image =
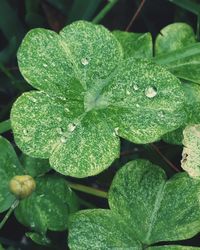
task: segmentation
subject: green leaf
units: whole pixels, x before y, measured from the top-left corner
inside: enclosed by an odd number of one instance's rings
[[[0,243],[0,250],[4,250],[4,249]]]
[[[123,219],[117,216],[109,210],[101,209],[94,209],[92,210],[84,210],[77,213],[73,217],[71,222],[72,226],[69,236],[69,246],[71,250],[75,250],[92,249],[96,250],[119,249],[142,250],[142,245],[136,240],[132,237],[130,229],[125,226]]]
[[[67,185],[65,180],[63,178],[56,176],[44,176],[36,179],[36,190],[27,198],[21,201],[19,205],[15,211],[15,215],[18,221],[28,227],[37,232],[45,233],[48,229],[54,231],[60,231],[65,230],[68,226],[68,220],[69,214],[77,210],[78,205],[75,197],[71,190]]]
[[[138,58],[151,58],[153,55],[153,49],[152,38],[150,33],[135,33],[120,31],[117,30],[112,32],[121,44],[123,48],[125,58],[133,57]]]
[[[23,152],[33,157],[44,158],[49,158],[51,166],[60,173],[76,177],[84,177],[97,174],[107,168],[119,155],[119,147],[120,143],[119,136],[136,143],[148,143],[159,139],[164,134],[181,126],[185,120],[185,115],[182,111],[185,99],[179,80],[163,68],[147,60],[129,58],[124,60],[121,46],[113,34],[101,26],[82,21],[79,21],[65,27],[59,35],[51,31],[40,29],[35,29],[29,32],[22,43],[18,53],[19,66],[23,75],[32,85],[40,90],[23,94],[15,103],[11,112],[11,121],[16,143]]]
[[[200,87],[198,84],[190,83],[183,83],[183,87],[185,94],[185,107],[184,107],[187,117],[187,119],[185,125],[172,132],[168,133],[162,137],[163,140],[171,144],[177,144],[182,145],[183,135],[183,129],[189,124],[196,124],[200,123],[200,111],[199,113],[200,107]]]
[[[51,241],[46,237],[46,235],[39,234],[34,232],[28,232],[27,231],[26,236],[36,243],[37,244],[46,246],[50,245]]]
[[[184,147],[182,155],[183,157],[181,163],[182,168],[186,171],[187,171],[190,176],[196,178],[200,177],[200,126],[199,124],[197,125],[189,125],[184,129],[183,133],[184,137],[183,142]]]
[[[9,141],[4,138],[0,136],[0,174],[1,178],[0,187],[0,213],[3,212],[9,208],[13,203],[15,199],[16,199],[14,195],[10,193],[9,188],[9,182],[14,176],[19,174],[23,172],[23,170],[21,167],[20,163],[14,150],[12,146],[9,142]]]
[[[197,43],[195,39],[195,35],[191,27],[186,24],[182,23],[176,23],[167,26],[161,30],[161,34],[156,38],[155,49],[156,54],[155,61],[159,64],[163,65],[171,72],[178,77],[182,79],[194,82],[200,84],[199,70],[200,64],[200,43]]]
[[[49,164],[48,160],[35,158],[30,157],[24,154],[23,154],[20,160],[25,169],[25,173],[31,175],[33,177],[35,177],[43,175],[49,171],[51,169]]]
[[[114,179],[110,189],[108,198],[110,210],[89,210],[77,213],[72,218],[69,235],[69,244],[72,249],[85,249],[84,246],[88,246],[93,249],[111,249],[115,248],[140,249],[159,242],[168,241],[176,241],[191,238],[199,232],[200,224],[199,215],[200,217],[200,205],[199,200],[200,182],[191,178],[185,173],[181,173],[177,174],[168,181],[163,170],[147,161],[143,160],[136,160],[126,164],[123,168],[118,171]],[[139,241],[141,246],[134,247]],[[98,232],[102,232],[100,237]],[[121,227],[119,223],[123,223]]]
[[[200,249],[199,247],[195,247],[183,246],[177,246],[173,245],[175,246],[165,245],[167,246],[157,246],[146,248],[149,250],[193,250]]]

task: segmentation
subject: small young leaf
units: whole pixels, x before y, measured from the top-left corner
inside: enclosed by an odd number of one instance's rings
[[[171,72],[178,77],[182,79],[194,82],[200,84],[199,70],[200,64],[200,43],[196,42],[195,35],[192,29],[189,25],[182,23],[175,23],[167,26],[161,30],[161,34],[159,34],[156,40],[155,46],[155,50],[156,54],[155,61],[159,64],[163,65]]]
[[[88,22],[80,21],[65,27],[59,35],[51,31],[40,29],[35,29],[29,32],[22,43],[18,53],[19,66],[23,75],[32,85],[40,90],[23,94],[15,103],[12,109],[11,116],[12,125],[16,142],[22,151],[31,156],[41,158],[49,158],[51,166],[60,173],[76,177],[84,177],[97,174],[107,168],[119,155],[119,136],[136,143],[148,143],[159,139],[162,135],[179,127],[184,123],[186,116],[182,110],[185,99],[179,80],[163,68],[145,59],[130,58],[123,60],[123,52],[120,44],[110,31],[99,25],[95,25]]]
[[[184,137],[183,141],[184,149],[183,149],[181,165],[184,170],[187,171],[190,176],[195,178],[199,178],[200,176],[200,125],[188,125],[183,132]]]
[[[25,173],[27,173],[33,177],[35,177],[43,175],[49,171],[51,169],[49,164],[48,160],[35,158],[30,157],[24,154],[23,154],[20,160],[25,169]]]
[[[184,107],[186,114],[187,118],[186,123],[185,125],[172,132],[168,133],[162,137],[163,140],[171,144],[177,144],[182,145],[183,135],[183,130],[187,124],[196,124],[200,123],[200,111],[199,113],[200,107],[200,87],[198,84],[190,83],[183,83],[183,89],[185,93],[185,107]]]
[[[177,246],[173,245],[175,246],[165,245],[167,246],[155,246],[147,248],[149,250],[196,250],[200,249],[199,247],[195,247],[183,246]]]
[[[0,174],[1,178],[0,185],[0,213],[3,212],[9,208],[13,203],[16,198],[15,197],[9,190],[9,183],[12,178],[16,175],[22,174],[23,170],[15,152],[11,144],[7,140],[2,137],[0,137]]]
[[[121,44],[123,48],[125,58],[133,57],[138,58],[151,58],[153,55],[153,47],[152,38],[150,33],[135,33],[120,31],[117,30],[112,32]]]
[[[110,210],[89,210],[76,213],[72,218],[69,235],[69,244],[72,249],[85,249],[86,245],[93,249],[111,249],[116,248],[143,249],[143,247],[164,241],[175,241],[187,239],[192,237],[198,233],[200,229],[200,205],[199,200],[200,182],[191,178],[185,173],[176,174],[174,177],[167,181],[164,171],[147,161],[143,160],[136,160],[126,164],[116,175],[109,191],[109,202]],[[168,249],[176,249],[175,246]],[[123,223],[121,227],[119,223]]]
[[[40,234],[33,232],[28,232],[27,231],[26,236],[36,243],[40,245],[48,246],[51,242],[47,237],[48,236]]]
[[[37,232],[45,233],[48,229],[54,231],[60,231],[65,230],[68,226],[68,220],[69,214],[77,210],[78,205],[75,197],[71,190],[67,185],[65,180],[63,178],[56,176],[46,176],[37,178],[36,190],[31,196],[21,201],[19,205],[15,211],[15,215],[18,221],[28,227]]]

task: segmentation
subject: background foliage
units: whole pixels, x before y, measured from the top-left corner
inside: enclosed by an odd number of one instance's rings
[[[22,77],[17,66],[16,55],[17,50],[22,39],[29,30],[36,27],[43,27],[58,31],[67,24],[79,19],[92,20],[106,4],[108,1],[98,0],[27,0],[22,1],[12,0],[0,0],[0,122],[9,118],[11,106],[18,96],[20,96],[23,92],[32,89]],[[129,31],[138,32],[149,32],[155,37],[164,26],[174,22],[185,22],[189,24],[199,33],[199,19],[200,7],[196,8],[195,4],[199,1],[153,0],[147,0],[140,14],[131,27]],[[182,147],[180,146],[175,146],[162,142],[155,144],[149,144],[145,146],[135,145],[124,140],[121,140],[121,156],[119,160],[115,161],[112,167],[97,176],[84,179],[78,182],[107,191],[115,173],[123,164],[130,160],[140,157],[148,159],[158,165],[162,165],[169,176],[173,175],[177,171],[169,167],[169,163],[173,167],[177,165],[179,169]],[[119,0],[117,4],[111,9],[106,17],[100,22],[111,30],[117,29],[121,30],[125,30],[133,15],[136,11],[140,2],[139,0]],[[0,232],[0,243],[7,245],[11,249],[46,249],[46,247],[42,247],[35,245],[32,241],[25,237],[26,228],[19,224],[13,215],[4,228]],[[66,249],[66,232],[60,233],[56,233],[48,232],[54,243],[54,249]],[[108,208],[107,200],[93,197],[77,192],[78,195],[86,201],[92,204],[93,207]],[[184,245],[193,245],[200,246],[199,236],[185,242]],[[7,132],[2,134],[13,143],[13,136],[11,132]],[[19,155],[21,151],[15,148]],[[72,181],[73,177],[66,180]],[[167,157],[167,161],[163,156]],[[30,237],[37,237],[33,235]]]

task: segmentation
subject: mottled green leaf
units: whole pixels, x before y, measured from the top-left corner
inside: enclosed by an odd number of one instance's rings
[[[21,167],[20,163],[14,150],[11,144],[5,138],[1,137],[0,138],[0,174],[1,178],[0,185],[0,212],[2,212],[6,210],[11,206],[15,199],[15,196],[10,193],[9,188],[9,182],[14,176],[23,172],[23,170]]]
[[[153,49],[152,38],[150,33],[136,33],[120,31],[117,30],[112,32],[117,39],[118,39],[122,46],[124,51],[124,54],[125,58],[133,57],[138,58],[151,58],[153,55]]]
[[[77,210],[78,205],[77,204],[76,198],[71,190],[67,185],[65,180],[63,178],[56,176],[44,176],[36,179],[36,189],[32,195],[25,199],[21,201],[19,205],[15,211],[15,215],[19,222],[30,228],[35,231],[45,233],[47,229],[54,231],[61,231],[67,229],[68,225],[69,214]]]
[[[110,32],[101,26],[81,21],[65,27],[59,35],[48,30],[36,29],[30,32],[25,38],[18,53],[19,66],[23,75],[32,85],[40,90],[23,94],[15,103],[12,109],[11,116],[12,125],[16,142],[22,151],[31,156],[41,158],[49,158],[51,166],[60,173],[77,177],[83,177],[96,174],[107,168],[119,155],[119,136],[137,143],[148,143],[159,139],[164,134],[181,126],[185,120],[185,115],[182,111],[185,97],[179,80],[167,71],[148,60],[131,58],[122,59],[122,49],[120,44]]]
[[[178,77],[182,79],[191,81],[195,83],[200,83],[199,71],[200,63],[200,43],[196,42],[195,35],[192,29],[189,25],[182,23],[175,23],[167,26],[162,29],[160,33],[156,39],[155,48],[156,55],[155,60],[158,64],[164,65],[168,70]]]
[[[143,160],[136,160],[128,163],[121,169],[117,173],[110,188],[108,198],[110,210],[89,210],[78,213],[73,216],[72,223],[69,234],[69,243],[72,249],[85,249],[82,245],[93,248],[94,244],[105,249],[112,249],[116,246],[126,249],[134,249],[135,244],[139,241],[142,246],[146,246],[165,241],[175,241],[187,239],[192,237],[198,233],[200,229],[200,204],[199,200],[200,186],[200,182],[191,178],[185,173],[178,173],[168,181],[163,170],[147,161]],[[124,226],[119,226],[119,220]],[[120,239],[117,246],[116,241]],[[109,214],[110,219],[106,218]],[[138,246],[138,249],[143,249]]]
[[[46,237],[48,236],[40,234],[33,232],[28,232],[27,231],[26,236],[36,243],[40,245],[45,245],[45,246],[50,244],[52,242]]]
[[[183,129],[189,124],[196,124],[200,123],[200,111],[199,113],[200,107],[200,87],[198,84],[190,83],[183,83],[183,89],[185,93],[185,104],[184,108],[187,118],[185,125],[172,132],[166,134],[161,138],[165,141],[171,144],[177,144],[181,145],[182,144],[183,136]]]
[[[180,246],[172,245],[174,246],[167,245],[165,246],[157,246],[146,248],[149,250],[195,250],[200,249],[199,247],[194,247],[184,246]]]
[[[35,177],[43,175],[49,171],[50,170],[50,166],[48,160],[44,159],[33,158],[28,156],[24,154],[23,154],[20,160],[25,169],[25,173],[31,175],[33,177]]]
[[[142,250],[142,246],[141,243],[134,239],[134,235],[132,235],[131,229],[124,223],[123,219],[113,213],[109,210],[97,209],[91,210],[86,210],[76,213],[72,220],[72,225],[70,229],[69,240],[69,246],[71,250],[79,250],[92,249],[96,250],[119,249]]]
[[[183,141],[184,149],[183,149],[181,165],[184,170],[187,171],[190,176],[195,178],[199,178],[200,176],[200,125],[189,125],[184,129],[183,133],[184,137]]]

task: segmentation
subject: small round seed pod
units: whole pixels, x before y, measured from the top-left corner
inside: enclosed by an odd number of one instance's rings
[[[27,175],[23,175],[21,176],[15,176],[10,180],[9,185],[10,190],[17,198],[22,199],[26,198],[27,197],[32,194],[36,187],[36,183],[34,179],[31,176]]]

